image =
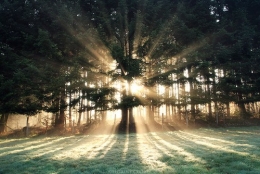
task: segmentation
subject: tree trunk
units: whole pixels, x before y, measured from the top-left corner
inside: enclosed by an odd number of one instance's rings
[[[166,117],[167,119],[171,119],[171,109],[169,104],[167,104],[166,107]]]
[[[172,113],[172,120],[175,120],[176,118],[176,107],[173,105],[171,105]]]
[[[248,112],[246,110],[244,102],[241,102],[242,98],[242,94],[240,92],[238,95],[238,104],[239,112],[242,118],[247,119],[250,117]]]
[[[239,112],[242,118],[247,119],[248,118],[248,114],[245,107],[244,103],[240,102],[238,104]]]
[[[63,107],[62,109],[60,109],[59,117],[58,120],[58,124],[57,122],[56,127],[63,128],[64,127],[65,115],[65,111]]]
[[[106,122],[107,116],[107,111],[102,111],[102,122]]]
[[[216,123],[218,126],[219,122],[219,115],[217,102],[215,100],[214,104],[215,108],[215,117]]]
[[[121,115],[122,113],[121,123],[126,125],[128,121],[128,108],[124,106],[124,107],[121,108]]]
[[[79,116],[77,124],[77,126],[80,126],[81,123],[82,111],[79,111]]]
[[[148,107],[148,123],[153,123],[155,121],[154,118],[154,106],[150,105]]]
[[[122,106],[121,111],[121,124],[125,124],[126,125],[128,121],[128,110],[127,106]],[[126,89],[124,89],[122,93],[123,99],[127,94]]]
[[[0,118],[0,134],[4,132],[5,132],[5,130],[8,118],[9,114],[7,113],[3,113]]]
[[[210,80],[208,76],[207,78],[207,86],[206,84],[207,90],[207,97],[209,101],[208,102],[208,120],[212,120],[212,112],[211,97],[210,84]]]
[[[61,93],[60,102],[60,106],[59,104],[60,111],[58,115],[56,117],[58,116],[58,118],[56,118],[55,123],[55,127],[58,128],[62,128],[64,127],[65,115],[65,91],[64,89]]]
[[[185,113],[186,125],[188,128],[189,124],[189,119],[187,111],[187,106],[185,106]]]
[[[169,87],[167,86],[165,86],[164,100],[165,108],[165,119],[167,120],[169,116],[168,102],[169,96]]]
[[[195,118],[195,106],[193,96],[194,98],[194,89],[192,81],[191,73],[192,67],[188,67],[188,72],[189,80],[190,94],[191,100],[190,98],[191,102],[191,116],[194,120]]]
[[[71,100],[71,96],[72,98],[71,93],[71,89],[69,92],[69,126],[71,129],[72,125],[72,113]]]
[[[77,124],[77,126],[80,126],[81,122],[82,115],[83,109],[83,97],[80,96],[78,96],[82,98],[78,101],[80,101],[79,106],[79,116]]]
[[[86,124],[89,124],[90,122],[90,112],[88,108],[87,109],[86,113],[87,112]]]
[[[133,107],[131,107],[128,109],[129,113],[129,124],[133,124],[135,121],[134,120],[133,111]]]
[[[216,78],[217,78],[214,72],[213,84],[213,88],[214,102],[214,106],[215,118],[217,126],[219,123],[219,118],[218,103],[218,96],[216,92],[217,91],[216,86]]]
[[[227,112],[227,116],[229,119],[230,115],[230,103],[228,102],[226,102]]]
[[[25,136],[28,137],[29,135],[29,116],[27,116],[26,123],[26,127]]]

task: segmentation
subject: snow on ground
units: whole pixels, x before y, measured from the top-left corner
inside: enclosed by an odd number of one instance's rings
[[[249,128],[232,128],[210,129],[160,132],[120,134],[86,135],[62,137],[42,137],[18,139],[0,139],[0,174],[17,173],[63,173],[96,173],[180,173],[250,173],[255,174],[260,173],[260,127],[251,127]]]

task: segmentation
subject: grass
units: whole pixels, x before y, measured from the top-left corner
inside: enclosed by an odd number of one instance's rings
[[[260,127],[242,127],[240,128],[228,128],[206,129],[160,132],[154,132],[137,134],[133,133],[127,134],[80,135],[76,136],[59,137],[43,137],[12,139],[0,139],[0,174],[9,174],[17,173],[32,174],[36,173],[40,174],[53,173],[61,174],[100,173],[122,173],[126,174],[147,173],[176,173],[185,174],[200,173],[211,174],[213,173],[260,174]]]

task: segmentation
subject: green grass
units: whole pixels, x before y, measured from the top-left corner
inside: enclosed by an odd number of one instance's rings
[[[32,174],[36,173],[40,174],[53,173],[68,174],[93,173],[97,174],[106,173],[122,173],[126,174],[145,173],[178,173],[183,174],[202,173],[245,174],[260,174],[260,127],[244,127],[239,128],[204,129],[166,132],[155,132],[139,134],[132,134],[91,135],[63,137],[42,137],[18,139],[0,139],[0,174],[17,173]]]

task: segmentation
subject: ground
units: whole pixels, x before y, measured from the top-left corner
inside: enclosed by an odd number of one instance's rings
[[[216,128],[205,128],[189,130],[176,130],[141,132],[136,124],[136,133],[131,133],[127,134],[121,133],[112,133],[115,128],[109,129],[111,133],[107,133],[71,136],[47,136],[43,135],[31,138],[0,138],[0,174],[23,173],[63,173],[96,173],[162,173],[210,173],[243,173],[256,174],[260,173],[260,126],[250,127]]]

